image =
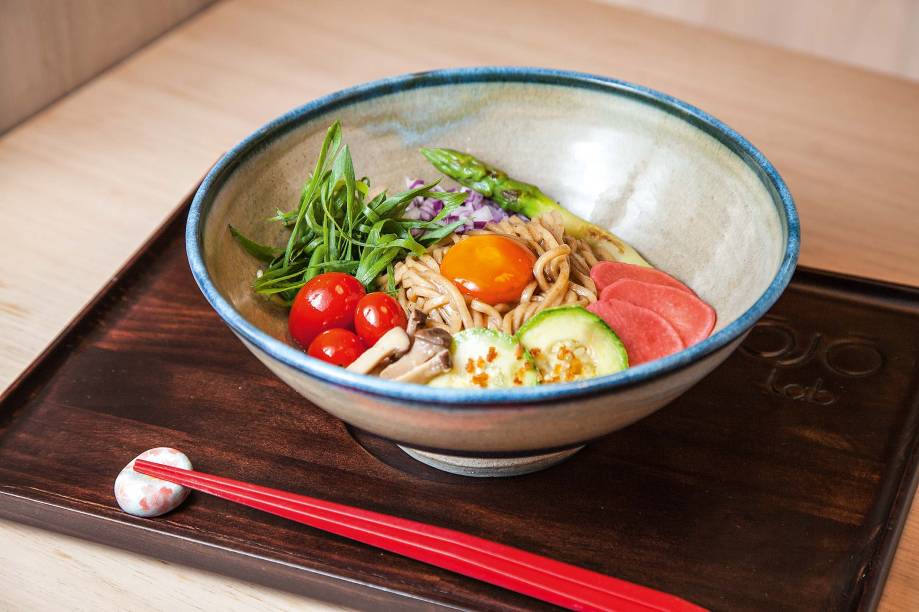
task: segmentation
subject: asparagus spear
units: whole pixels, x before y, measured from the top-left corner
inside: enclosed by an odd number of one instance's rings
[[[574,237],[584,240],[595,249],[606,253],[615,260],[644,266],[651,267],[633,248],[613,234],[573,214],[543,193],[538,187],[511,178],[503,171],[488,165],[469,154],[449,149],[422,148],[421,153],[443,174],[491,199],[510,212],[522,214],[530,218],[535,218],[545,213],[554,211],[561,214],[566,232]]]

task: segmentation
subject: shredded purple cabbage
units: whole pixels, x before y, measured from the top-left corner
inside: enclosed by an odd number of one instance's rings
[[[445,225],[460,221],[465,222],[456,229],[457,233],[463,233],[476,229],[482,229],[488,224],[501,221],[511,216],[495,202],[474,191],[464,187],[458,189],[467,194],[466,200],[443,219]],[[403,217],[409,219],[416,219],[429,221],[442,211],[444,205],[442,201],[432,197],[419,197],[412,201],[406,209]],[[408,188],[413,189],[425,183],[418,179],[408,179]],[[457,189],[441,190],[455,193]]]

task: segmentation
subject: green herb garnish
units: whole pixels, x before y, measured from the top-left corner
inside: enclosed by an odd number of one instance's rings
[[[372,291],[375,278],[388,271],[392,290],[392,266],[409,255],[422,255],[428,247],[454,232],[464,221],[444,225],[441,220],[466,200],[466,193],[433,191],[437,184],[424,185],[390,196],[384,191],[368,200],[370,181],[365,177],[357,180],[348,146],[341,143],[342,135],[340,122],[336,121],[328,130],[313,171],[302,189],[298,207],[290,212],[279,211],[270,220],[290,228],[290,236],[282,249],[256,243],[230,225],[230,233],[248,253],[269,264],[253,282],[254,291],[288,307],[301,286],[318,274],[333,271],[351,274]],[[406,219],[401,216],[414,198],[432,196],[444,202],[444,209],[431,221]]]

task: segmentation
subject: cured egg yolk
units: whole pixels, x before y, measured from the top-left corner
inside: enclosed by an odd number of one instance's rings
[[[451,280],[462,293],[491,305],[519,301],[520,294],[534,278],[533,269],[536,259],[535,255],[523,244],[513,239],[498,235],[477,235],[466,238],[448,249],[441,264],[441,274]]]

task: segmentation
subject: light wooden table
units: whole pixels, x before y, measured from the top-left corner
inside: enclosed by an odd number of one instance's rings
[[[807,265],[919,285],[919,85],[599,4],[520,0],[313,3],[282,0],[227,0],[210,9],[0,139],[0,388],[10,383],[174,207],[219,154],[263,122],[296,105],[339,88],[387,75],[432,68],[481,64],[541,65],[610,75],[659,88],[707,109],[747,136],[773,160],[789,184],[799,206],[804,230],[801,262]],[[0,608],[68,607],[85,609],[169,607],[152,585],[164,579],[178,590],[182,607],[296,607],[302,599],[0,521]],[[881,606],[886,610],[919,608],[919,518],[912,512]]]

